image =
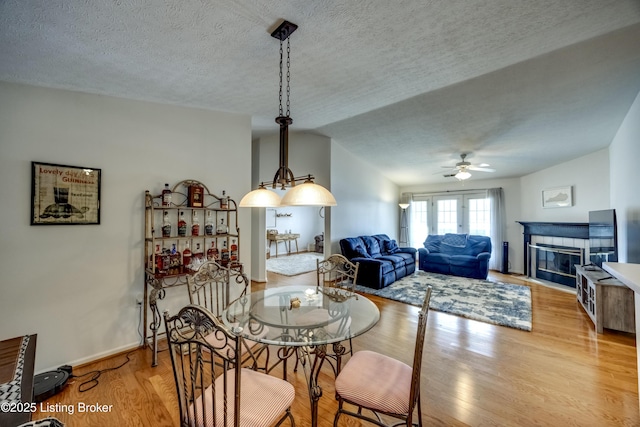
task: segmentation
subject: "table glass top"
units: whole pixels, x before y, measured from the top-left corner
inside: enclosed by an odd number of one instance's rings
[[[251,340],[269,344],[292,346],[327,344],[346,340],[366,332],[376,324],[380,316],[377,306],[364,296],[341,289],[331,288],[317,288],[313,286],[285,286],[254,292],[231,303],[223,314],[223,321],[241,336]]]

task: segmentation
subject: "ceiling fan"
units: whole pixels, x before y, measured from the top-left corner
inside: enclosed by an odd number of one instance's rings
[[[465,160],[467,155],[466,153],[460,154],[461,162],[457,162],[455,166],[442,166],[448,169],[452,169],[456,173],[445,174],[442,176],[447,177],[454,177],[460,180],[465,180],[471,177],[471,173],[468,171],[489,172],[495,172],[495,169],[488,168],[489,164],[483,163],[478,165],[474,165],[469,162]]]

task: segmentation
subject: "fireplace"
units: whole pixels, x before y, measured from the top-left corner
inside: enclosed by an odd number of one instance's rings
[[[575,287],[576,264],[580,265],[584,264],[584,248],[568,246],[560,246],[549,244],[538,243],[529,245],[531,261],[531,272],[530,276],[571,287]]]
[[[524,222],[518,221],[524,228],[524,273],[530,277],[538,278],[571,287],[575,287],[575,264],[584,264],[588,250],[589,228],[587,223]]]

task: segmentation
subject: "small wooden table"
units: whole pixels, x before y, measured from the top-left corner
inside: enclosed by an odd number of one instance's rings
[[[298,246],[298,242],[297,240],[300,236],[300,234],[289,233],[283,234],[268,233],[267,238],[269,242],[268,248],[270,252],[272,242],[276,242],[276,258],[278,255],[278,243],[284,242],[287,249],[287,253],[290,254],[291,252],[291,241],[295,241],[296,249],[296,254],[299,251]]]

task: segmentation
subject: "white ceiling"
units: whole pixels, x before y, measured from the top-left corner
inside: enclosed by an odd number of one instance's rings
[[[418,0],[280,1],[256,0],[166,1],[155,0],[1,0],[0,5],[0,80],[252,115],[254,137],[277,131],[279,42],[269,34],[284,18],[301,26],[291,37],[291,101],[292,131],[303,130],[325,135],[369,162],[400,186],[446,181],[441,166],[455,164],[464,151],[472,163],[490,163],[497,173],[475,173],[471,180],[523,175],[607,147],[640,89],[640,0]],[[295,139],[290,139],[290,151],[295,150]]]

